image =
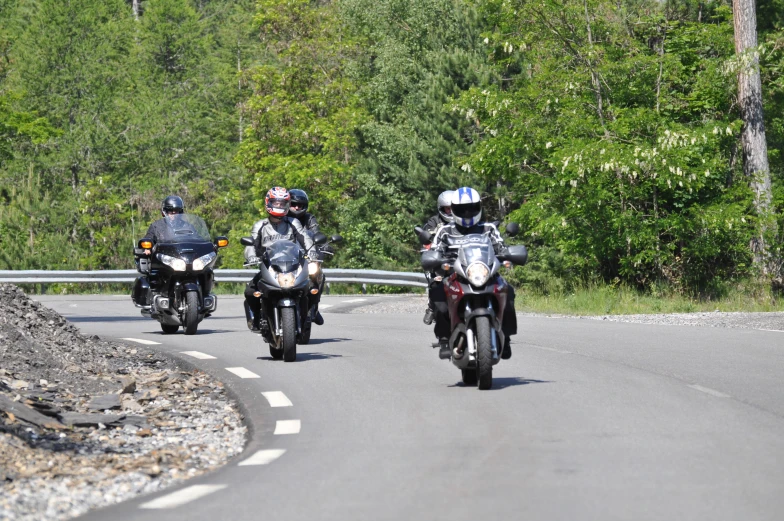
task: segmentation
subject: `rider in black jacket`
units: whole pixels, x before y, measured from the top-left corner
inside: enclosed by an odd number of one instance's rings
[[[423,226],[424,230],[430,233],[434,239],[440,228],[452,222],[451,198],[454,191],[450,190],[442,192],[437,199],[438,210],[437,214],[429,218]],[[428,325],[433,324],[434,315],[435,311],[433,305],[433,290],[438,291],[435,287],[441,285],[441,282],[435,282],[436,273],[426,273],[428,284],[428,299],[426,312],[423,318],[423,322]]]
[[[502,254],[507,250],[504,241],[494,223],[487,223],[481,220],[482,215],[481,198],[475,190],[465,187],[454,191],[452,200],[453,222],[440,228],[432,242],[432,249],[441,251],[444,256],[449,255],[450,238],[455,238],[470,234],[481,234],[488,233],[492,242],[496,255]],[[440,348],[439,357],[447,359],[451,356],[448,344],[448,338],[451,330],[449,318],[449,312],[443,284],[439,284],[433,289],[431,298],[435,308],[435,322],[434,333],[439,338]],[[501,357],[506,360],[512,356],[510,337],[517,333],[517,323],[514,305],[515,297],[513,285],[508,285],[508,298],[501,326],[505,339]]]
[[[298,189],[291,189],[289,192],[291,198],[288,216],[297,219],[305,230],[305,233],[309,234],[311,238],[320,231],[316,216],[307,211],[309,206],[309,199],[307,194],[304,190]],[[313,323],[323,326],[324,320],[318,309],[318,305],[325,286],[325,278],[322,277],[321,287],[316,295],[309,294],[309,308],[314,310],[312,318]],[[320,250],[331,253],[329,245],[320,246]]]

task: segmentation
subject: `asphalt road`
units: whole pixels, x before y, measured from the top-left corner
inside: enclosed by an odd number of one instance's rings
[[[520,334],[513,338],[514,357],[496,366],[494,390],[484,392],[461,386],[459,371],[430,348],[431,333],[418,314],[345,314],[351,307],[373,304],[374,296],[359,302],[350,297],[324,297],[326,325],[314,329],[312,344],[300,347],[297,363],[273,362],[260,338],[246,330],[240,300],[221,297],[218,313],[201,324],[198,336],[161,335],[157,322],[140,317],[127,297],[40,297],[42,301],[68,317],[87,333],[160,342],[155,348],[181,357],[223,380],[243,403],[253,432],[245,453],[220,470],[168,490],[88,514],[84,520],[315,520],[496,519],[581,520],[782,520],[784,510],[784,332],[627,324],[568,319],[520,318]],[[196,351],[216,358],[201,360],[179,352]],[[259,377],[241,379],[238,367]]]

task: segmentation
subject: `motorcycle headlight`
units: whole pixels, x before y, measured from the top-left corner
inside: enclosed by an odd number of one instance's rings
[[[293,287],[296,279],[296,276],[294,272],[287,273],[281,273],[277,274],[277,281],[281,288],[288,288]]]
[[[186,262],[182,259],[181,259],[160,253],[158,255],[159,260],[164,264],[170,266],[173,270],[178,271],[186,271]]]
[[[204,269],[211,263],[213,259],[217,256],[215,252],[211,252],[198,258],[193,262],[193,271],[200,271]]]
[[[479,262],[475,262],[470,265],[466,271],[466,274],[470,283],[475,286],[482,286],[486,284],[489,278],[490,272],[488,267],[483,263]]]
[[[309,262],[308,267],[308,271],[309,275],[313,276],[318,274],[320,271],[320,267],[321,269],[320,263],[316,262]]]

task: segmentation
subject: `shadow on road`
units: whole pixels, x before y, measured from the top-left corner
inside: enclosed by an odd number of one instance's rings
[[[311,338],[307,345],[314,345],[330,343],[350,341],[352,339],[346,338]]]
[[[297,355],[296,362],[303,362],[315,360],[323,360],[335,358],[340,358],[344,355],[313,352],[298,352]],[[270,356],[264,356],[260,357],[257,357],[257,360],[273,361],[274,359]]]
[[[553,383],[550,381],[546,381],[534,379],[528,379],[520,377],[497,377],[493,379],[493,384],[491,390],[500,390],[508,387],[517,386],[540,383]],[[448,387],[477,387],[466,385],[461,382],[456,383]]]
[[[198,329],[196,335],[197,336],[201,335],[205,335],[227,333],[231,333],[236,332],[232,330],[218,329]],[[167,336],[184,335],[182,328],[175,333],[169,334],[165,334],[161,331],[151,331],[143,332],[146,334],[163,336]]]

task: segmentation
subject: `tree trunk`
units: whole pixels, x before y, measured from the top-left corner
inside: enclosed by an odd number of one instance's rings
[[[751,242],[755,265],[765,274],[769,274],[766,238],[775,234],[776,225],[771,206],[771,184],[763,116],[763,108],[757,39],[755,0],[733,0],[735,49],[740,64],[738,83],[738,96],[743,124],[741,139],[743,151],[743,170],[755,195],[755,207],[760,223],[756,236]]]

